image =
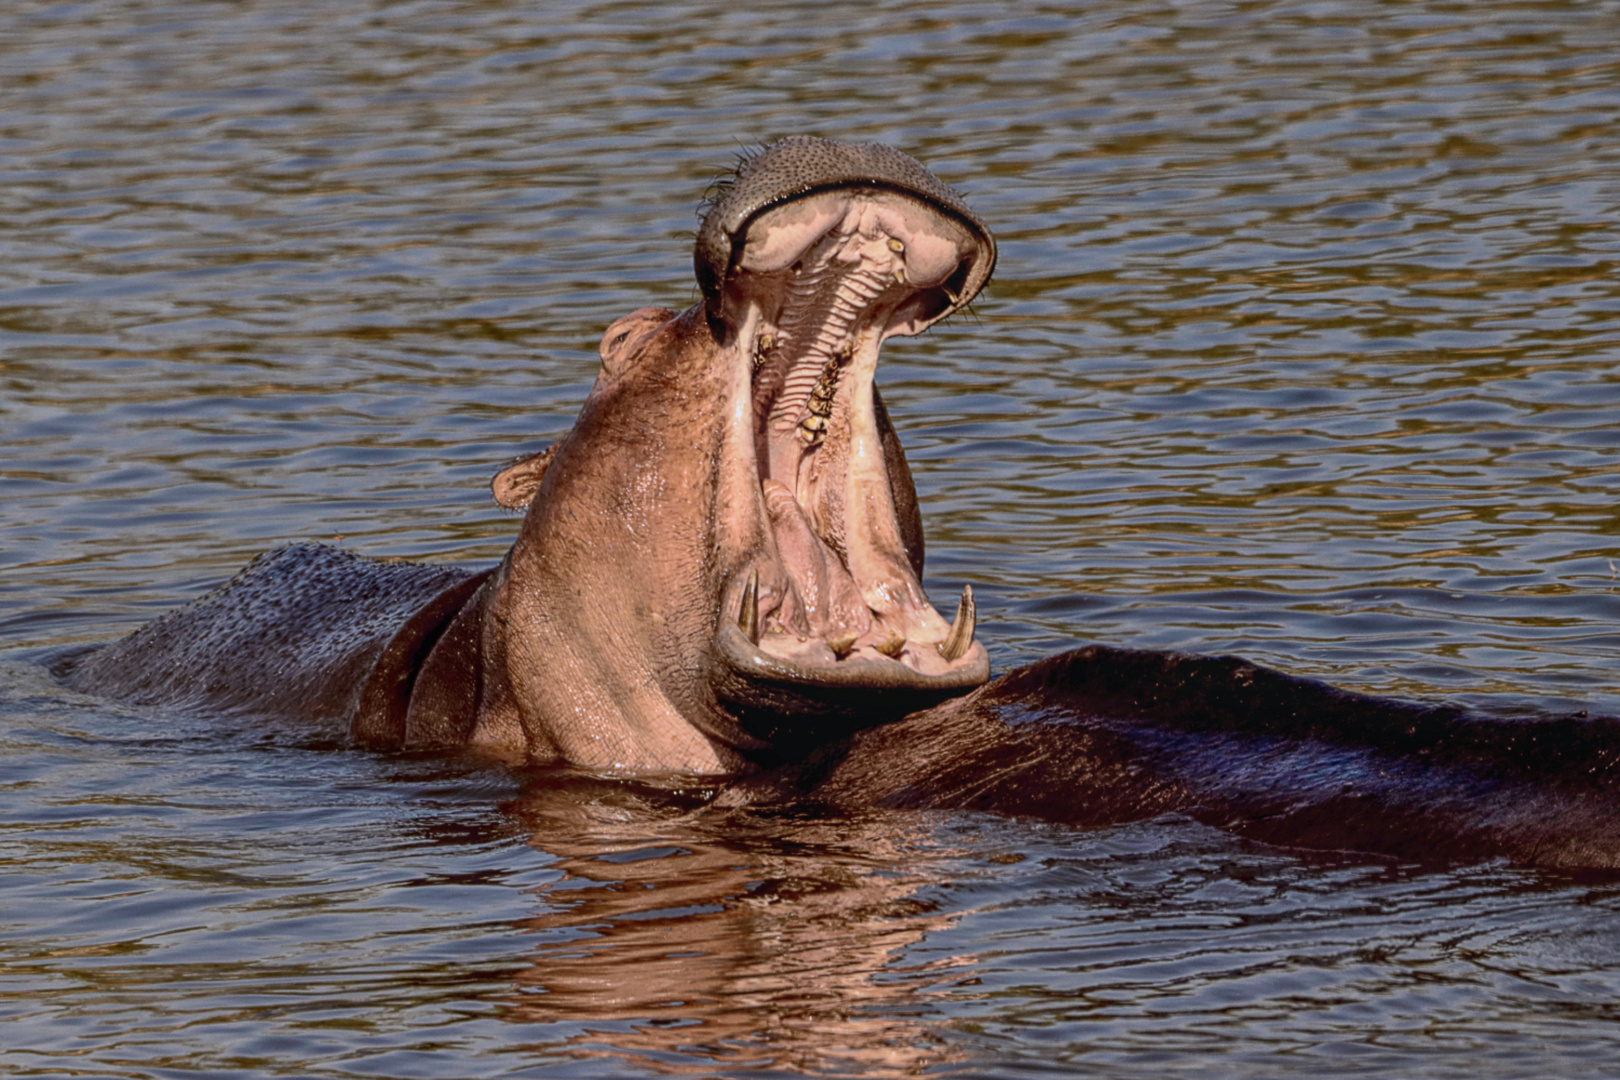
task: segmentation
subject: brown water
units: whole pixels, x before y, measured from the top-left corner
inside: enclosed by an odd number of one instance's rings
[[[739,148],[793,132],[899,144],[963,190],[1003,243],[999,274],[973,314],[890,350],[880,377],[924,499],[934,594],[971,580],[999,669],[1084,641],[1241,654],[1350,686],[1511,712],[1620,707],[1620,8],[1609,3],[770,4],[275,2],[12,3],[0,11],[0,851],[0,1072],[17,1075],[418,1077],[840,1074],[1565,1077],[1615,1075],[1620,1052],[1620,892],[1483,866],[1444,873],[1268,851],[1174,819],[1091,833],[968,815],[876,814],[852,821],[719,813],[651,792],[317,746],[290,732],[139,713],[63,692],[31,661],[58,648],[107,639],[218,582],[266,545],[324,538],[368,553],[489,562],[515,531],[484,486],[496,465],[565,431],[593,373],[597,335],[634,306],[690,303],[693,206]]]

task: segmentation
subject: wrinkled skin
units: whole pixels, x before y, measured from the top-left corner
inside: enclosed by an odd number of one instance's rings
[[[706,210],[694,256],[704,300],[684,313],[642,308],[610,325],[601,344],[602,369],[573,429],[557,445],[505,468],[493,485],[498,502],[526,511],[515,544],[500,565],[483,572],[369,560],[312,544],[271,551],[217,592],[61,669],[70,685],[130,701],[345,723],[357,743],[383,749],[470,749],[513,762],[559,762],[597,773],[731,777],[720,802],[979,808],[1094,826],[1177,812],[1270,843],[1435,861],[1503,856],[1528,865],[1620,869],[1620,721],[1601,717],[1507,722],[1347,693],[1231,660],[1082,648],[989,682],[987,656],[973,636],[971,593],[949,623],[922,594],[922,526],[904,456],[872,380],[885,338],[919,332],[971,300],[994,268],[994,240],[963,202],[917,163],[889,148],[789,139],[746,162]]]

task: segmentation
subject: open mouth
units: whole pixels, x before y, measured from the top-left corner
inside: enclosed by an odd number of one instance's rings
[[[748,206],[749,179],[797,140],[788,140],[745,165],[733,186],[708,210],[699,239],[699,269],[712,321],[719,322],[737,369],[740,423],[747,425],[759,479],[759,507],[769,540],[762,555],[726,585],[722,598],[721,647],[737,676],[733,703],[779,708],[846,697],[849,710],[889,704],[915,708],[980,684],[988,677],[988,655],[973,638],[976,613],[967,587],[950,622],[931,605],[921,588],[921,540],[909,477],[873,384],[881,345],[891,336],[915,334],[964,305],[985,282],[994,263],[994,242],[972,213],[918,164],[892,150],[814,142],[816,151],[861,155],[882,149],[906,167],[896,178],[896,162],[836,161],[783,197]]]

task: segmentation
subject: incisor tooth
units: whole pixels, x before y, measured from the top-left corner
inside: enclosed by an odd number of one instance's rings
[[[851,653],[858,636],[854,633],[846,633],[834,637],[828,638],[826,642],[837,658],[842,659]]]
[[[738,623],[739,627],[752,644],[757,646],[759,641],[758,599],[758,571],[756,567],[751,573],[743,594],[740,607]]]
[[[937,646],[942,657],[948,662],[954,662],[964,654],[973,641],[976,621],[976,609],[970,584],[964,586],[956,615],[946,639]]]
[[[881,642],[876,643],[872,646],[878,651],[893,658],[898,658],[906,643],[906,638],[904,634],[898,631],[893,631],[888,638]]]

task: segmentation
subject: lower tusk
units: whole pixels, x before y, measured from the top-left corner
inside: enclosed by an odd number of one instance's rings
[[[843,659],[853,651],[857,638],[856,633],[847,633],[827,639],[827,643],[837,659]]]
[[[757,568],[752,571],[742,597],[738,621],[739,627],[752,644],[757,646],[759,642],[758,595],[758,572]]]
[[[966,653],[973,641],[976,624],[976,608],[970,584],[964,586],[956,615],[946,639],[937,646],[942,657],[948,662],[954,662]]]

